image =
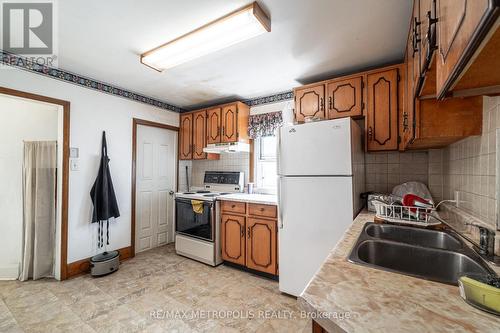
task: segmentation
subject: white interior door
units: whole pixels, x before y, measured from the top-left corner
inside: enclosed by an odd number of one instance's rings
[[[174,131],[160,128],[138,125],[137,130],[136,181],[136,230],[135,249],[136,253],[173,242],[174,198],[173,194],[176,187],[176,167],[177,145],[177,135]]]

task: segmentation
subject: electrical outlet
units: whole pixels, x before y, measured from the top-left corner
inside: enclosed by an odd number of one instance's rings
[[[77,171],[79,170],[79,166],[78,159],[71,159],[70,162],[70,167],[71,171]]]

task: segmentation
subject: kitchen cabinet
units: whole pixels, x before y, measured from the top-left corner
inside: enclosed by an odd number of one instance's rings
[[[500,33],[498,29],[498,21],[495,25],[499,12],[499,2],[494,0],[476,0],[472,1],[462,0],[437,0],[437,13],[438,55],[436,84],[437,82],[437,96],[443,99],[450,90],[458,90],[500,85],[500,74],[498,70],[491,70],[500,66]]]
[[[278,275],[277,213],[277,209],[276,205],[267,205],[251,203],[226,201],[221,201],[221,208],[222,213],[221,222],[221,232],[222,254],[223,260],[243,266],[253,270],[273,275]]]
[[[207,110],[207,143],[212,144],[221,142],[221,107],[211,108],[211,109]]]
[[[398,90],[398,68],[391,69],[379,72],[371,73],[367,75],[367,113],[366,117],[367,133],[367,151],[373,151],[398,150]]]
[[[276,221],[256,218],[247,218],[247,225],[246,265],[248,268],[271,274],[276,274],[276,258],[277,244]]]
[[[238,121],[237,108],[236,104],[230,104],[222,108],[222,142],[236,142],[238,137]]]
[[[206,153],[203,152],[203,148],[206,147],[206,121],[207,115],[206,111],[201,111],[193,113],[193,159],[197,160],[198,159],[206,159]]]
[[[222,259],[240,265],[245,265],[246,256],[245,255],[246,246],[245,239],[246,232],[245,231],[245,216],[229,215],[222,215],[221,225],[222,253]]]
[[[328,119],[333,119],[345,117],[355,117],[362,116],[363,108],[363,77],[359,76],[359,77],[337,80],[333,80],[327,83],[327,101],[328,99],[327,116]]]
[[[234,102],[202,110],[199,110],[181,114],[180,118],[179,143],[179,159],[183,160],[216,159],[220,158],[220,154],[207,154],[202,151],[209,144],[240,142],[249,143],[248,129],[249,109],[247,105],[241,102]]]
[[[297,122],[304,122],[306,118],[314,118],[325,119],[325,84],[319,84],[317,85],[311,86],[304,88],[298,88],[294,91],[295,97],[295,117]]]
[[[189,160],[193,158],[193,114],[180,114],[179,147],[179,160]]]

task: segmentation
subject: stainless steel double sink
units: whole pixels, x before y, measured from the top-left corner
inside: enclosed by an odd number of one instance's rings
[[[348,258],[350,262],[384,270],[448,284],[457,285],[459,277],[471,273],[495,274],[472,249],[467,246],[458,236],[449,232],[386,224],[366,223]]]

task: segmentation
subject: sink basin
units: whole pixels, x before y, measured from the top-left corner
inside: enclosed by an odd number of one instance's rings
[[[392,225],[370,224],[365,229],[366,234],[372,237],[386,240],[390,240],[415,245],[440,249],[459,250],[464,246],[461,240],[446,232],[408,227]]]
[[[351,262],[389,271],[413,276],[443,283],[457,285],[459,277],[468,274],[495,274],[482,260],[475,252],[468,247],[458,238],[447,232],[392,225],[381,225],[367,222],[348,258]]]

